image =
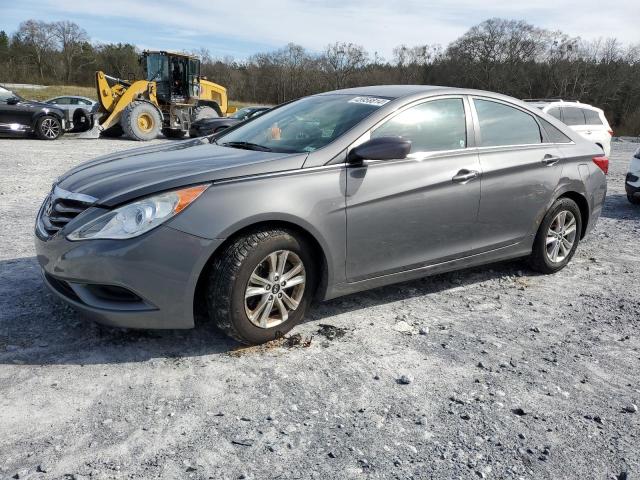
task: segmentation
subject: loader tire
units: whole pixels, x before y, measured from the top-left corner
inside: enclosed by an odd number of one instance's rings
[[[161,117],[157,110],[152,104],[142,101],[134,101],[124,109],[120,122],[126,135],[133,140],[142,141],[146,141],[154,139],[159,135],[161,129],[162,123]]]
[[[104,130],[100,133],[101,136],[107,138],[116,138],[120,137],[124,135],[124,132],[122,127],[120,124],[116,124]]]
[[[223,116],[220,111],[213,108],[209,106],[200,106],[193,110],[194,114],[193,115],[193,121],[195,121],[206,118],[215,118]]]

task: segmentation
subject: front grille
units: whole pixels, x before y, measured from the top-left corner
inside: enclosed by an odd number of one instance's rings
[[[38,224],[43,234],[47,237],[51,237],[61,230],[64,226],[98,200],[88,195],[71,192],[65,190],[55,185],[41,208]]]
[[[626,178],[626,182],[628,183],[635,182],[639,180],[639,177],[633,174],[629,173],[627,173]]]

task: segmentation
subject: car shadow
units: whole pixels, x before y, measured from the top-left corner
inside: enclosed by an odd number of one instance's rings
[[[34,365],[73,364],[78,365],[141,362],[153,359],[166,359],[231,353],[243,347],[216,329],[208,319],[200,319],[193,330],[128,330],[102,326],[84,318],[49,292],[42,282],[39,267],[34,256],[0,261],[0,364],[27,364]],[[511,261],[502,263],[442,274],[380,288],[324,302],[314,302],[304,323],[326,320],[336,315],[420,296],[427,296],[441,291],[511,275],[531,274],[522,262]]]
[[[608,218],[622,220],[640,220],[640,205],[633,205],[628,200],[626,194],[612,193],[611,194],[607,194],[601,215],[604,218]]]

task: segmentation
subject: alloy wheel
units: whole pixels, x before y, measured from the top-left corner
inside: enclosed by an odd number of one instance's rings
[[[571,251],[575,242],[577,233],[576,226],[576,220],[574,214],[567,210],[562,210],[556,216],[551,223],[546,236],[546,251],[548,259],[554,263],[559,263],[566,259]]]
[[[51,118],[46,118],[42,121],[40,129],[42,133],[46,138],[53,139],[57,138],[60,132],[60,127],[59,123],[55,120]]]
[[[302,261],[297,254],[289,250],[279,250],[265,257],[254,270],[247,284],[245,292],[245,313],[252,324],[260,328],[273,328],[288,320],[290,313],[297,309],[303,297],[306,283],[305,269]]]

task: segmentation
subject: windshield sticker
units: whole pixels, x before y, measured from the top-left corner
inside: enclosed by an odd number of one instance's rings
[[[365,96],[359,96],[361,97],[356,97],[350,100],[349,99],[349,103],[353,103],[364,104],[379,107],[384,105],[390,101],[389,99]]]

